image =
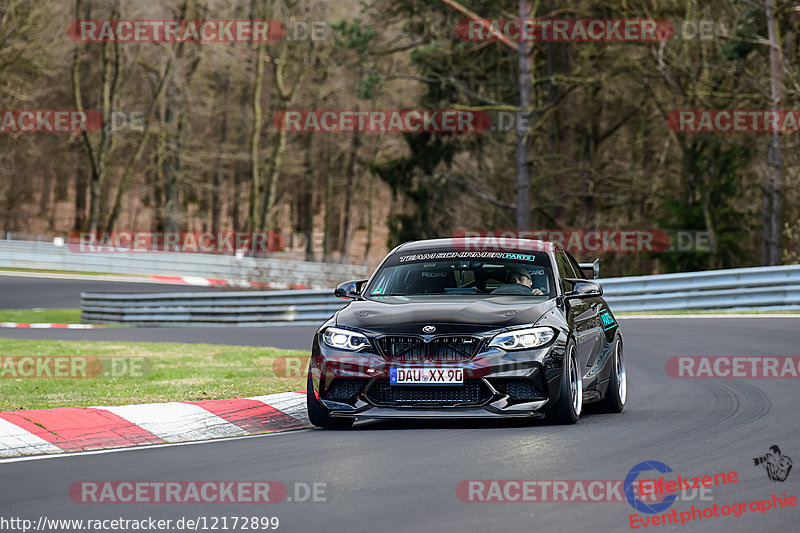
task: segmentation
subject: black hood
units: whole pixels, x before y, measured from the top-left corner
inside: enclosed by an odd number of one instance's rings
[[[369,300],[353,301],[337,314],[336,325],[357,328],[381,334],[422,334],[422,326],[432,325],[437,328],[435,334],[467,334],[509,327],[534,324],[546,312],[555,306],[555,300],[510,295],[479,298],[436,296],[386,297],[381,301]]]

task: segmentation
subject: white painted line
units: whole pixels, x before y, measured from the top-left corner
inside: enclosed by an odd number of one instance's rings
[[[252,397],[246,399],[259,401],[271,406],[299,420],[305,425],[310,425],[310,421],[307,414],[306,397],[305,393],[289,392],[283,393]]]
[[[0,457],[6,457],[21,454],[31,454],[58,453],[62,451],[60,448],[0,417]]]
[[[254,438],[261,438],[281,436],[291,433],[310,431],[310,429],[302,429],[298,430],[288,430],[270,433],[229,437],[199,441],[167,443],[147,445],[132,447],[113,448],[87,451],[59,453],[60,454],[33,455],[0,459],[0,464],[17,462],[41,460],[103,454],[150,450],[158,448],[165,448],[169,447],[216,443],[239,440]]]
[[[176,442],[234,436],[247,434],[248,432],[201,407],[196,405],[178,402],[148,404],[105,407],[107,406],[94,407],[109,411],[152,433],[168,442]]]

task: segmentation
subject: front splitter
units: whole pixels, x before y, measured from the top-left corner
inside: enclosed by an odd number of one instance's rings
[[[436,409],[412,408],[375,407],[356,413],[343,413],[331,412],[331,416],[339,418],[374,419],[449,419],[453,420],[464,419],[491,419],[514,418],[544,418],[544,413],[536,411],[511,411],[495,412],[480,408],[458,408]]]

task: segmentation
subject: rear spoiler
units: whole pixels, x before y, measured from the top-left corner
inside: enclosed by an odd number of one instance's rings
[[[579,263],[580,270],[581,268],[587,276],[591,274],[592,279],[598,279],[600,274],[599,260],[597,258],[594,262],[588,263]]]

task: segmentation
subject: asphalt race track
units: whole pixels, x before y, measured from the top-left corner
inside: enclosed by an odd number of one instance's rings
[[[170,292],[197,292],[209,289],[205,287],[156,283],[64,279],[18,276],[2,274],[0,278],[0,309],[63,308],[80,308],[80,292],[115,292],[126,293],[130,292],[143,293]]]
[[[223,327],[169,327],[109,328],[86,330],[44,329],[0,329],[0,338],[56,340],[130,341],[135,342],[173,342],[251,346],[268,346],[286,349],[310,350],[315,327],[309,326],[239,327]]]
[[[281,531],[478,531],[630,531],[629,515],[636,511],[626,502],[461,502],[455,488],[461,480],[621,480],[639,461],[662,461],[684,477],[736,471],[739,482],[714,488],[709,500],[676,501],[668,512],[770,499],[772,494],[800,494],[800,472],[791,472],[785,482],[770,482],[763,467],[754,465],[753,458],[764,455],[774,443],[793,460],[800,460],[800,387],[795,379],[675,379],[666,374],[665,363],[672,355],[798,355],[798,319],[723,318],[719,319],[621,319],[629,377],[629,402],[622,415],[585,414],[575,426],[561,427],[515,422],[500,423],[380,422],[359,423],[350,431],[307,430],[250,438],[88,455],[57,457],[0,464],[0,505],[4,516],[64,518],[159,518],[243,516],[278,516]],[[82,480],[267,480],[284,482],[292,496],[292,482],[325,483],[327,501],[315,503],[233,504],[77,504],[68,495],[69,484]],[[796,531],[800,507],[714,518],[676,526],[651,525],[647,530],[720,531]],[[298,349],[307,347],[309,328],[274,328],[277,336],[285,335]],[[260,343],[258,328],[235,328],[241,337]],[[141,333],[144,341],[152,332],[136,329],[124,333]],[[187,340],[194,340],[195,329],[184,329]]]

